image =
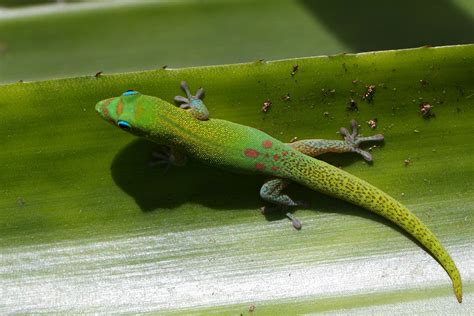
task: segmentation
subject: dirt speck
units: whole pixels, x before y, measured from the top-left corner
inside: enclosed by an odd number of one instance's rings
[[[288,93],[285,95],[281,96],[281,99],[284,101],[290,101],[291,99],[290,94]]]
[[[25,199],[23,197],[19,196],[18,198],[17,196],[17,203],[19,207],[24,207],[26,203]]]
[[[353,99],[351,98],[348,103],[347,108],[348,111],[357,111],[358,109],[357,102]]]
[[[375,85],[369,84],[370,85],[366,85],[366,91],[363,96],[363,99],[369,101],[367,102],[371,102],[375,93]]]
[[[374,119],[369,119],[371,120],[367,121],[367,123],[371,129],[375,129],[377,127],[378,119],[376,118],[372,118]]]
[[[371,146],[366,150],[371,151],[372,151],[379,146],[376,145],[373,145]]]
[[[427,118],[426,119],[436,116],[435,115],[432,111],[433,106],[427,102],[423,102],[419,104],[420,113],[422,114],[423,118]]]
[[[263,105],[261,110],[263,111],[261,112],[267,113],[271,107],[272,106],[272,102],[271,101],[267,99],[268,100],[264,101]]]
[[[292,71],[291,74],[292,77],[296,74],[299,68],[299,65],[293,65]]]

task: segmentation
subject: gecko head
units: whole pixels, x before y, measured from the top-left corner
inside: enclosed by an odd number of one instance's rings
[[[138,136],[143,136],[145,137],[152,134],[158,130],[160,110],[161,104],[166,103],[165,101],[151,96],[147,96],[133,90],[128,90],[119,96],[103,100],[97,103],[95,107],[96,112],[105,120],[123,130]]]

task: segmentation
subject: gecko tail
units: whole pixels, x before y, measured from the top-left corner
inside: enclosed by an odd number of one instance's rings
[[[400,227],[407,232],[422,244],[431,255],[438,261],[448,274],[452,281],[454,292],[458,302],[462,303],[462,283],[460,274],[454,262],[446,250],[434,234],[423,224],[419,218],[400,203],[379,189],[364,181],[340,169],[321,161],[308,157],[305,164],[299,165],[297,172],[301,175],[294,180],[312,189],[349,202],[371,211],[389,220]]]

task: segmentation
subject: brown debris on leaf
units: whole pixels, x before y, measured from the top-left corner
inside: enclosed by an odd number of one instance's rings
[[[272,106],[272,102],[270,100],[266,100],[263,104],[262,108],[262,112],[267,113],[271,107]]]
[[[290,94],[288,93],[285,95],[281,96],[281,99],[284,101],[290,101],[291,99]]]
[[[367,123],[371,129],[375,129],[377,126],[378,121],[377,118],[372,118],[374,119],[369,119],[371,120],[367,121]]]
[[[347,108],[348,111],[356,111],[358,110],[357,103],[354,99],[351,98],[348,103]]]
[[[427,102],[423,102],[419,104],[420,113],[421,113],[423,117],[427,119],[435,116],[435,115],[432,111],[433,106]]]
[[[298,71],[299,65],[293,65],[293,70],[292,68],[291,76],[293,77],[296,73]]]
[[[366,85],[366,91],[364,95],[363,94],[363,99],[368,101],[368,102],[372,101],[375,91],[376,86],[371,84],[370,85]]]

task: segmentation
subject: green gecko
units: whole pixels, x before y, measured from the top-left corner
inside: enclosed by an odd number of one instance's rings
[[[202,100],[204,92],[202,88],[193,96],[184,81],[180,84],[188,97],[175,96],[175,101],[182,103],[179,107],[156,97],[144,95],[136,91],[129,90],[118,97],[106,99],[98,103],[95,108],[102,118],[126,131],[170,148],[169,152],[156,155],[178,166],[183,163],[186,155],[218,168],[236,172],[265,174],[273,177],[262,186],[260,193],[262,199],[269,203],[285,207],[300,205],[281,192],[292,181],[302,184],[312,189],[357,205],[382,216],[399,226],[420,242],[444,268],[452,280],[455,296],[460,304],[462,300],[462,284],[459,272],[451,257],[434,234],[422,223],[420,219],[400,203],[379,189],[360,179],[340,169],[313,157],[326,152],[355,152],[363,156],[368,162],[372,160],[371,154],[358,148],[360,142],[384,140],[382,135],[360,137],[357,133],[357,123],[352,121],[352,133],[342,127],[340,131],[345,140],[302,140],[291,143],[284,143],[257,129],[223,120],[209,118],[209,113]],[[288,212],[287,214],[296,228],[300,228],[302,224]]]

